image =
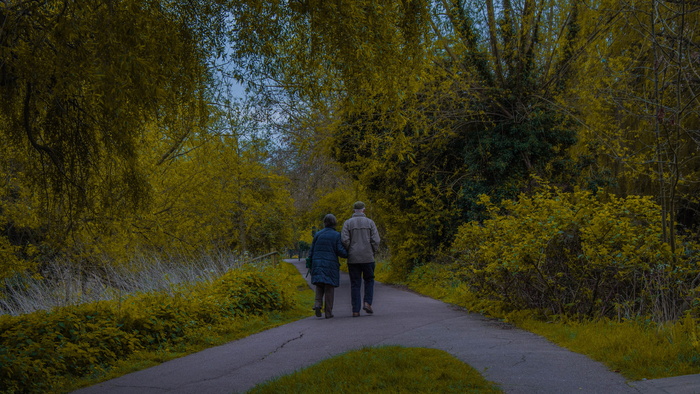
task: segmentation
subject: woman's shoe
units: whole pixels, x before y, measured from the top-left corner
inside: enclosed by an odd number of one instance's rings
[[[359,317],[360,315],[360,313],[358,312],[353,312],[352,316],[355,317]]]

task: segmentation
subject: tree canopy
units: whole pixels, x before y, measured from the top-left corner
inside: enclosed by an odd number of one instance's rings
[[[110,0],[87,2],[51,0],[0,3],[0,214],[0,255],[19,271],[57,254],[126,256],[144,250],[231,248],[244,252],[289,246],[308,235],[326,212],[342,219],[355,199],[365,199],[383,232],[398,276],[449,251],[460,224],[480,222],[490,216],[480,202],[484,194],[496,202],[516,199],[547,183],[568,190],[654,196],[662,208],[663,237],[673,248],[679,211],[697,209],[697,86],[698,10],[685,2],[654,0],[646,3],[609,1],[415,0],[302,0],[160,1]],[[241,83],[249,90],[246,101],[230,98],[226,90]]]

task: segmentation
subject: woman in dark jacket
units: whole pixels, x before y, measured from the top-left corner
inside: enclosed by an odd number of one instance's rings
[[[324,222],[325,228],[317,232],[314,237],[309,255],[312,262],[311,272],[312,276],[311,282],[316,286],[316,294],[315,303],[313,308],[317,317],[321,317],[321,310],[325,296],[325,318],[333,318],[332,312],[334,300],[334,288],[339,286],[339,265],[338,257],[348,258],[348,254],[341,241],[341,234],[335,228],[337,221],[335,215],[329,214],[324,217]]]

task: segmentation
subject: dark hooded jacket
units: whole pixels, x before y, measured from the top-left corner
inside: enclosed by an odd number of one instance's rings
[[[341,241],[341,234],[332,227],[326,227],[315,234],[309,254],[312,262],[311,274],[312,276],[311,280],[312,284],[329,284],[335,287],[339,286],[339,265],[338,257],[348,258],[348,254]]]

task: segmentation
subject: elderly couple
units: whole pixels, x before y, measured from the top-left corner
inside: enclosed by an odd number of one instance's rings
[[[325,299],[325,318],[333,318],[334,289],[339,286],[339,266],[338,257],[347,258],[348,268],[351,284],[352,317],[360,316],[360,308],[370,314],[374,313],[372,307],[374,283],[375,255],[379,246],[380,240],[375,223],[364,214],[365,204],[360,201],[353,204],[354,214],[344,223],[340,234],[335,228],[337,221],[334,215],[329,214],[324,217],[324,228],[315,234],[310,251],[312,282],[316,287],[315,303],[313,308],[317,317],[321,317],[321,310]],[[364,280],[364,297],[361,296],[361,288]]]

